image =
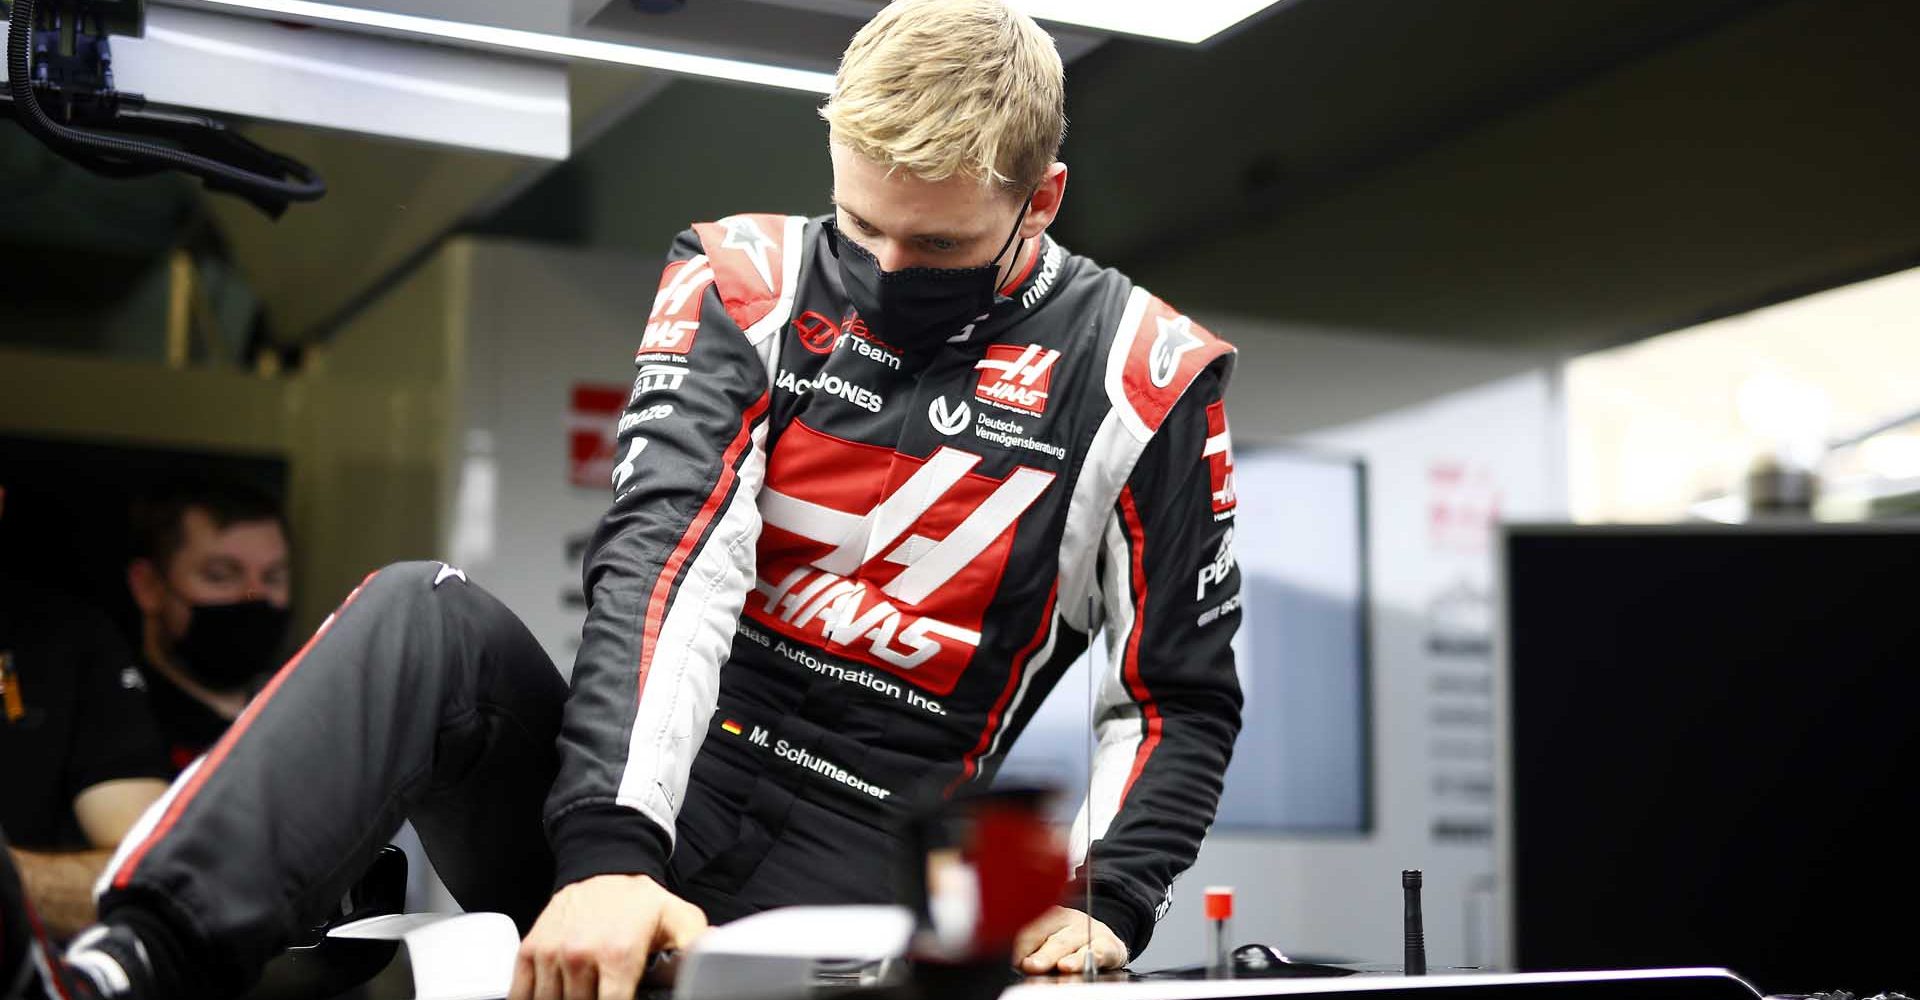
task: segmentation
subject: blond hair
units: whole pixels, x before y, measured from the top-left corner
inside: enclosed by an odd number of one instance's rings
[[[1057,155],[1065,131],[1063,66],[1050,36],[1031,19],[1002,0],[894,0],[856,34],[840,62],[833,93],[820,113],[830,126],[831,138],[873,161],[935,183],[963,173],[1017,191],[1036,188]]]

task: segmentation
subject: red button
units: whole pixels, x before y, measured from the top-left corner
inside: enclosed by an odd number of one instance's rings
[[[1233,908],[1233,889],[1229,887],[1208,887],[1205,891],[1205,910],[1207,920],[1225,920],[1232,918]]]

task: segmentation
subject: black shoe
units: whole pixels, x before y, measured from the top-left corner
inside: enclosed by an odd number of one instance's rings
[[[76,1000],[156,1000],[154,976],[146,948],[131,929],[116,925],[93,925],[75,938],[64,955],[56,962],[51,963],[54,975],[62,980]]]

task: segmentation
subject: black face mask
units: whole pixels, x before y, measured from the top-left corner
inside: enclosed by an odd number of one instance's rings
[[[187,630],[174,646],[184,669],[198,682],[215,691],[240,691],[258,676],[279,665],[276,660],[291,621],[291,611],[260,599],[228,604],[194,604]]]
[[[988,314],[997,298],[1001,259],[1014,243],[1032,197],[1027,198],[1012,230],[991,263],[971,268],[908,268],[889,272],[881,269],[878,259],[864,247],[846,236],[831,219],[826,224],[831,235],[830,248],[837,258],[845,289],[860,317],[880,340],[905,354],[929,353],[967,324]]]

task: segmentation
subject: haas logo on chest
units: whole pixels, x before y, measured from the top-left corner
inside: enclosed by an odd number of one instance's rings
[[[881,447],[836,439],[797,422],[788,427],[771,459],[759,504],[763,520],[755,593],[746,602],[745,615],[775,631],[843,657],[891,671],[922,688],[944,695],[953,690],[979,643],[981,623],[1006,571],[1018,519],[1053,485],[1054,473],[1022,467],[1000,480],[976,472],[981,456],[948,446],[921,460]]]
[[[975,398],[988,404],[1035,416],[1043,415],[1049,398],[1052,370],[1062,353],[1057,349],[1043,349],[1038,345],[1016,346],[994,345],[986,348],[986,356],[974,366],[981,374],[975,388]]]

